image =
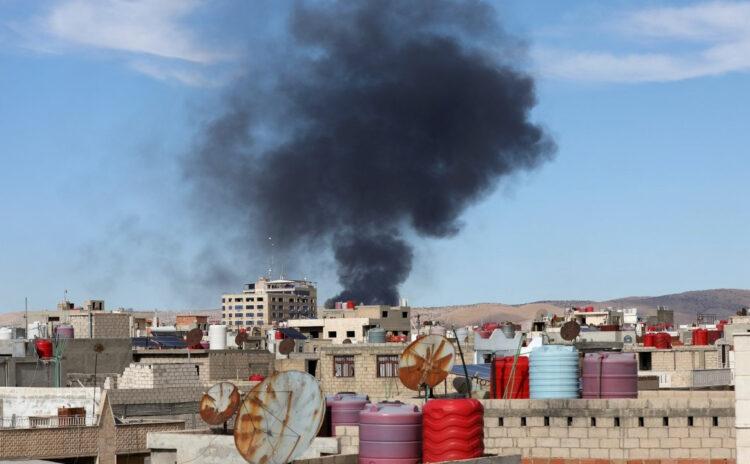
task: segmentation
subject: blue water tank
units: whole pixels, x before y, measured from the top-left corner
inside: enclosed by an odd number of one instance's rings
[[[380,328],[373,328],[368,331],[368,343],[386,343],[386,333],[384,329]]]
[[[579,357],[578,352],[573,346],[553,345],[544,345],[533,350],[530,355],[530,399],[560,399],[577,398],[579,394]]]

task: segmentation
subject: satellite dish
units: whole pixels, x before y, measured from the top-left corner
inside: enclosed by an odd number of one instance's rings
[[[201,329],[195,328],[187,332],[185,339],[187,347],[192,347],[200,344],[203,337],[203,333]]]
[[[242,331],[244,332],[238,332],[238,333],[235,338],[235,342],[238,347],[243,348],[245,343],[249,342],[249,337],[247,333],[247,332]]]
[[[204,393],[199,404],[200,416],[204,422],[213,425],[218,425],[227,422],[237,410],[239,406],[241,399],[239,392],[236,386],[229,382],[219,382],[210,387],[208,391]]]
[[[428,335],[418,339],[407,346],[401,355],[399,363],[399,378],[406,387],[412,390],[419,391],[421,387],[425,385],[431,388],[443,381],[447,376],[454,363],[455,351],[451,342],[441,335]]]
[[[454,388],[457,392],[465,395],[469,390],[467,381],[465,377],[455,377],[452,383]]]
[[[279,353],[283,355],[287,355],[293,352],[294,350],[295,344],[294,340],[290,339],[286,338],[288,339],[285,339],[279,344],[278,349]]]
[[[240,406],[234,429],[234,437],[236,448],[246,461],[252,464],[286,464],[301,456],[309,447],[322,425],[326,408],[325,399],[318,383],[314,377],[301,371],[287,371],[273,374],[254,387],[245,397]]]
[[[574,321],[569,321],[562,325],[560,332],[562,338],[567,341],[571,341],[575,339],[579,335],[580,331],[580,325]]]

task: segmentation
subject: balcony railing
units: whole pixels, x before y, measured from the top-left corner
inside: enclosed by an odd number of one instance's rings
[[[4,417],[0,419],[0,430],[5,429],[25,429],[48,428],[82,427],[95,425],[98,421],[90,416],[13,416],[11,417]]]

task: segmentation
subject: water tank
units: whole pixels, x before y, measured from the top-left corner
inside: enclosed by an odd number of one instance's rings
[[[582,373],[583,383],[582,387],[583,393],[582,398],[589,399],[634,398],[638,397],[637,381],[638,375],[638,366],[635,353],[588,353],[584,356]]]
[[[491,398],[500,399],[529,399],[529,358],[525,356],[519,356],[514,370],[513,366],[516,357],[512,356],[494,358],[491,373]]]
[[[665,332],[658,332],[655,337],[655,342],[654,346],[658,349],[667,349],[671,348],[671,337],[669,333]]]
[[[430,332],[429,330],[430,335],[436,335],[445,336],[446,332],[446,330],[444,326],[438,325],[434,325],[430,327]]]
[[[422,452],[422,414],[417,406],[399,403],[384,402],[367,406],[359,412],[359,464],[415,464],[421,462]]]
[[[284,333],[277,329],[274,332],[274,339],[277,340],[283,340],[284,338]]]
[[[502,332],[505,336],[507,338],[514,338],[515,334],[515,327],[511,324],[506,324],[502,326]]]
[[[380,328],[373,328],[368,331],[368,343],[386,343],[386,333],[384,329]]]
[[[44,359],[49,359],[53,357],[53,346],[52,342],[48,339],[43,339],[39,338],[35,340],[35,348],[39,358]]]
[[[579,361],[578,352],[573,346],[553,345],[544,345],[534,349],[530,356],[530,399],[556,399],[577,398],[579,391]]]
[[[0,340],[11,340],[12,338],[12,329],[5,327],[0,327]]]
[[[221,350],[226,349],[226,325],[210,325],[208,333],[209,343],[209,350]]]
[[[265,378],[263,375],[259,374],[256,373],[249,376],[248,380],[254,382],[262,382]]]
[[[467,341],[468,333],[468,329],[465,327],[461,327],[456,329],[455,330],[455,336],[459,343],[464,343]]]
[[[496,329],[500,327],[500,324],[496,322],[487,322],[489,323],[484,323],[481,328],[482,331],[486,331],[491,333]]]
[[[693,331],[692,345],[701,346],[708,345],[708,330],[703,328],[698,328]]]
[[[655,342],[656,334],[654,333],[646,333],[643,337],[643,346],[646,347],[653,347],[655,346]]]
[[[74,326],[67,324],[60,324],[55,327],[54,332],[56,339],[74,339]]]
[[[331,427],[332,435],[335,435],[336,426],[354,426],[359,425],[359,413],[365,405],[369,403],[367,395],[344,395],[336,394],[330,402],[331,414]]]
[[[423,443],[422,452],[423,462],[428,463],[463,460],[481,457],[484,452],[484,411],[481,403],[474,399],[435,399],[427,401],[423,408]]]
[[[714,345],[718,339],[722,338],[722,331],[718,330],[708,330],[707,337],[707,343],[710,345]]]

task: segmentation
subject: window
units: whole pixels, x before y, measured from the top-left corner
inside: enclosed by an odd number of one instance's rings
[[[406,311],[402,311],[402,318],[407,318],[408,316],[408,312]]]
[[[354,355],[340,355],[333,357],[334,365],[334,377],[355,377],[354,364]]]
[[[355,331],[347,331],[346,334],[347,338],[351,338],[355,337]]]
[[[259,317],[263,317],[263,313],[256,313],[256,316]]]
[[[253,305],[247,305],[246,304],[245,309],[253,309]]]
[[[336,338],[337,336],[337,332],[335,331],[328,331],[328,338]]]
[[[388,311],[383,310],[382,312],[381,310],[381,317],[383,318],[387,318],[388,316]]]
[[[262,304],[260,305],[256,305],[256,309],[263,309],[263,305]]]
[[[242,323],[241,321],[237,321],[236,320],[235,325],[241,325]]]
[[[263,301],[263,297],[257,297],[257,300],[255,301]]]
[[[243,306],[241,305],[235,305],[234,308],[235,310],[239,310],[243,309]]]
[[[652,352],[638,352],[639,366],[639,370],[644,371],[650,371],[652,368]]]
[[[398,377],[399,355],[377,355],[377,377]]]
[[[255,325],[254,324],[254,322],[252,321],[246,321],[246,325],[251,326]]]
[[[235,317],[243,317],[243,314],[241,313],[235,313]]]

